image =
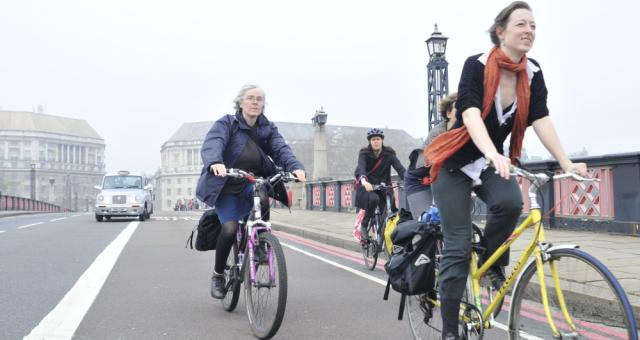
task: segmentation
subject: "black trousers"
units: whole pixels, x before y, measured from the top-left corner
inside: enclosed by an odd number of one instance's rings
[[[470,208],[472,189],[487,206],[488,214],[485,230],[486,245],[487,249],[486,255],[490,255],[505,241],[515,228],[523,206],[522,193],[514,177],[506,180],[494,173],[494,168],[489,168],[481,173],[481,178],[483,185],[476,187],[472,187],[472,180],[460,170],[443,169],[439,172],[437,180],[431,185],[441,215],[444,240],[444,253],[440,266],[439,276],[440,298],[459,302],[464,291],[469,269],[469,262],[471,254],[471,238],[472,234]],[[505,267],[509,262],[509,253],[507,251],[495,264]]]

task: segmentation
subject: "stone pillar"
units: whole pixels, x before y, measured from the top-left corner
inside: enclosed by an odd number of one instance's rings
[[[315,180],[324,179],[328,179],[327,158],[326,133],[326,129],[325,125],[327,120],[327,116],[322,108],[316,112],[312,120],[314,127],[314,142],[313,146],[314,150],[313,157],[313,171],[312,178]]]

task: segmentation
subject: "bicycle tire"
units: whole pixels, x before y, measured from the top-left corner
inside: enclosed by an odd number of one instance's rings
[[[245,275],[245,298],[248,320],[253,333],[256,338],[263,339],[268,339],[274,336],[280,327],[283,320],[286,306],[287,296],[287,274],[284,253],[278,240],[272,233],[264,232],[259,234],[254,254],[254,262],[248,264],[244,269]],[[269,272],[269,260],[264,261],[260,257],[258,253],[261,246],[265,250],[265,254],[272,254],[266,256],[271,259],[271,266],[275,271],[274,279],[276,281],[272,283]],[[250,273],[249,265],[256,267],[256,282],[251,282]],[[277,297],[272,300],[272,293],[276,293]],[[269,304],[273,302],[276,304]]]
[[[438,339],[442,337],[442,331],[443,323],[439,303],[436,303],[435,292],[431,294],[424,294],[409,296],[406,297],[406,309],[413,339],[417,340]]]
[[[235,309],[239,300],[241,281],[241,274],[238,265],[238,251],[237,244],[234,242],[226,263],[224,272],[225,280],[227,283],[227,292],[224,299],[221,300],[223,307],[226,311],[231,312]]]
[[[369,226],[366,230],[367,234],[362,236],[367,238],[362,242],[361,248],[364,261],[365,267],[371,271],[375,269],[377,263],[378,255],[379,250],[377,240],[377,228],[375,222],[376,218],[375,217],[370,220],[371,221]]]
[[[582,250],[571,248],[561,248],[548,251],[549,258],[544,263],[545,272],[544,276],[551,313],[555,323],[561,333],[571,332],[558,306],[557,295],[550,269],[552,263],[556,266],[563,296],[572,319],[577,329],[573,337],[588,338],[596,337],[607,338],[617,338],[637,340],[637,322],[633,315],[633,311],[624,291],[615,277],[600,261]],[[532,335],[543,338],[552,338],[553,334],[542,309],[540,288],[535,261],[531,261],[527,266],[515,286],[512,297],[508,323],[510,339],[518,339]]]

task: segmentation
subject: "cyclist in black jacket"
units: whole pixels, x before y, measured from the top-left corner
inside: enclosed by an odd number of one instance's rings
[[[380,210],[384,211],[386,203],[384,193],[374,192],[372,186],[380,183],[391,184],[391,166],[395,169],[400,178],[404,180],[405,169],[397,157],[395,151],[390,147],[383,145],[384,135],[382,130],[375,128],[367,132],[368,145],[360,150],[359,154],[357,167],[355,171],[355,178],[359,184],[356,195],[356,208],[365,209],[366,212],[361,224],[361,234],[366,238],[366,227],[374,214],[376,206],[379,206]],[[395,200],[391,200],[392,206]],[[395,210],[394,206],[391,210]]]

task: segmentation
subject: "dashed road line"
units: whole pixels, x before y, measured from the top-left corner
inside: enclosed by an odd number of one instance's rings
[[[37,225],[43,224],[45,222],[38,222],[30,224],[17,227],[16,229],[23,229],[31,227]]]
[[[62,218],[58,218],[50,220],[50,222],[53,222],[61,220],[67,219],[67,217],[60,217]]]
[[[6,230],[0,230],[0,234],[6,232]]]

